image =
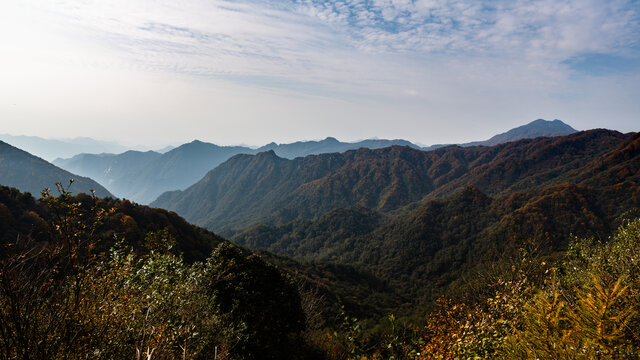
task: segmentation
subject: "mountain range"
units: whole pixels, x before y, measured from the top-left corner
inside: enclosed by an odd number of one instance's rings
[[[626,139],[628,135],[606,130],[594,130],[561,137],[543,137],[506,143],[492,147],[464,147],[452,146],[429,151],[397,146],[371,150],[365,148],[339,153],[315,155],[290,160],[278,157],[273,151],[250,155],[237,155],[209,172],[203,179],[185,190],[165,193],[150,205],[174,211],[194,223],[225,234],[255,224],[276,224],[298,219],[310,218],[341,207],[362,206],[386,213],[398,210],[420,201],[444,197],[468,185],[474,185],[489,195],[499,195],[533,187],[560,183],[568,180],[572,170],[578,169]]]
[[[17,188],[24,192],[29,192],[33,194],[37,197],[44,188],[55,189],[56,183],[60,183],[66,186],[72,178],[74,180],[71,190],[76,193],[84,192],[89,193],[93,188],[97,197],[112,197],[113,195],[101,185],[89,178],[76,175],[59,168],[44,160],[8,144],[4,142],[0,141],[0,184]]]
[[[15,136],[7,134],[0,134],[0,140],[49,161],[53,160],[60,157],[69,157],[81,153],[103,153],[108,152],[110,153],[127,151],[126,147],[115,142],[111,141],[101,141],[86,137],[82,137],[71,139],[50,139],[33,136]]]
[[[258,209],[229,207],[226,217],[223,210],[212,208],[212,217],[202,221],[215,220],[214,224],[235,224],[239,228],[254,223],[242,231],[227,231],[233,242],[302,261],[355,265],[361,270],[370,272],[403,296],[416,299],[431,299],[444,291],[456,292],[458,296],[472,293],[472,288],[488,273],[508,266],[522,256],[522,251],[552,259],[563,253],[574,236],[604,239],[625,220],[640,216],[640,133],[624,134],[607,130],[592,130],[563,137],[530,139],[486,148],[479,153],[473,153],[473,148],[439,149],[450,158],[467,159],[451,169],[449,175],[465,169],[454,181],[434,182],[435,188],[413,203],[405,197],[390,209],[384,206],[389,194],[382,188],[405,181],[404,191],[421,189],[407,183],[413,176],[394,176],[376,188],[370,183],[339,178],[344,183],[355,185],[347,191],[331,175],[309,182],[323,189],[308,193],[288,189],[280,184],[273,186],[270,196],[277,199],[276,192],[290,200],[262,206],[264,198],[256,199],[252,205]],[[415,171],[408,167],[411,149],[397,147],[391,149],[398,167],[410,174]],[[362,171],[371,165],[364,161],[358,166],[349,165],[347,173],[365,178],[377,171]],[[346,205],[339,198],[350,191],[361,195]],[[217,187],[219,193],[235,192],[231,188]],[[341,166],[331,174],[344,173],[346,169]],[[265,177],[247,187],[260,186]],[[199,207],[200,214],[207,214],[208,209]],[[173,199],[183,207],[183,198]],[[209,193],[202,192],[202,198],[207,199]],[[243,195],[234,194],[244,203]],[[362,201],[373,198],[373,202]]]
[[[254,154],[270,151],[281,158],[292,159],[309,155],[328,153],[340,153],[361,148],[376,149],[392,146],[406,146],[416,149],[420,147],[406,140],[392,140],[370,139],[352,143],[341,142],[334,138],[329,137],[319,141],[302,141],[289,144],[281,144],[271,143],[256,149],[240,146],[221,146],[196,140],[161,154],[156,152],[129,151],[119,154],[80,154],[68,159],[55,159],[54,164],[69,171],[93,178],[105,186],[118,197],[125,198],[144,204],[150,203],[165,191],[185,189],[199,180],[209,171],[235,155],[242,154]],[[539,136],[556,136],[565,135],[576,130],[558,120],[548,121],[539,119],[523,126],[495,136],[487,141],[463,144],[460,146],[486,145]],[[445,145],[437,145],[425,149],[435,149]]]
[[[137,146],[132,149],[115,141],[106,141],[85,137],[78,137],[70,139],[53,139],[34,136],[0,134],[0,140],[44,159],[50,162],[58,158],[69,158],[79,154],[103,154],[121,153],[130,150],[147,150],[147,146]],[[174,146],[169,145],[155,151],[160,153],[164,153],[174,148]]]
[[[378,148],[399,144],[417,146],[403,140],[367,140],[355,143],[340,142],[332,137],[321,141],[298,142],[290,144],[269,144],[257,149],[239,146],[221,146],[196,140],[173,149],[163,154],[152,152],[129,151],[119,154],[80,154],[68,159],[57,159],[53,161],[56,166],[91,177],[108,188],[119,197],[130,199],[139,203],[150,203],[166,190],[184,189],[198,181],[210,170],[237,154],[254,154],[266,151],[271,151],[285,157],[291,158],[327,152],[339,152],[359,147]]]

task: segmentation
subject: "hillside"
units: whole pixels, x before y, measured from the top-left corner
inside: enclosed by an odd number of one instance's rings
[[[14,358],[16,353],[37,354],[37,358],[76,358],[69,354],[98,354],[104,359],[133,358],[141,347],[132,345],[147,341],[161,359],[184,357],[186,343],[190,352],[210,359],[221,355],[235,359],[286,359],[292,357],[290,348],[304,348],[301,332],[305,329],[305,317],[296,283],[274,266],[252,253],[232,245],[214,234],[189,224],[175,214],[114,199],[95,199],[83,194],[74,197],[64,192],[59,198],[46,197],[39,201],[12,188],[0,187],[0,300],[1,358]],[[163,329],[159,337],[154,329]],[[149,341],[145,331],[154,336]]]
[[[268,225],[285,223],[295,219],[309,219],[338,208],[360,206],[386,213],[398,210],[409,205],[414,206],[420,200],[446,196],[468,185],[474,185],[489,195],[498,195],[520,190],[572,181],[572,170],[578,169],[624,142],[631,136],[608,130],[593,130],[560,137],[528,139],[491,147],[449,147],[426,152],[407,147],[392,147],[374,150],[366,149],[353,150],[340,154],[323,154],[289,160],[281,158],[272,152],[236,156],[208,173],[202,180],[185,190],[165,193],[151,205],[178,212],[190,221],[216,231],[229,232],[260,223]]]
[[[174,213],[167,212],[161,209],[154,209],[111,198],[98,199],[96,204],[98,208],[114,210],[102,222],[96,233],[99,248],[106,250],[114,243],[113,235],[117,234],[124,239],[126,243],[139,250],[143,248],[147,233],[167,228],[170,234],[179,240],[176,245],[176,250],[184,255],[190,261],[206,259],[216,245],[225,240],[210,232],[196,227],[188,223]],[[30,236],[40,241],[51,241],[52,229],[48,226],[54,219],[51,210],[47,205],[16,189],[0,186],[0,243],[4,244],[14,242],[18,236]],[[83,193],[72,198],[74,202],[81,203],[84,212],[89,213],[93,202],[91,198]]]
[[[122,240],[124,245],[133,247],[139,253],[148,253],[146,237],[151,233],[167,230],[167,235],[174,239],[175,244],[170,251],[181,256],[188,262],[205,261],[219,244],[229,242],[218,235],[189,223],[174,213],[133,203],[127,200],[110,199],[97,199],[96,207],[103,209],[114,209],[103,220],[95,233],[96,247],[97,251],[107,251],[115,244],[116,238]],[[261,258],[271,264],[278,266],[281,272],[290,276],[310,288],[318,290],[323,298],[323,311],[329,311],[325,315],[328,319],[334,315],[329,309],[333,306],[336,299],[340,298],[351,311],[364,317],[376,317],[393,309],[404,301],[400,295],[388,287],[386,283],[367,272],[349,265],[326,264],[302,262],[265,252],[258,252]],[[54,221],[51,210],[48,206],[30,195],[8,187],[0,186],[0,249],[7,244],[15,243],[16,239],[28,237],[43,243],[51,242],[53,231],[50,224]],[[92,199],[85,195],[76,195],[70,199],[75,203],[81,203],[85,213],[90,213]],[[253,251],[241,249],[248,257]]]
[[[14,187],[19,189],[24,192],[29,192],[37,196],[46,188],[55,189],[58,182],[67,185],[72,178],[74,180],[73,187],[73,191],[88,193],[93,189],[98,197],[112,197],[113,195],[102,186],[90,178],[78,176],[49,163],[42,159],[10,145],[0,141],[0,184],[6,186]]]

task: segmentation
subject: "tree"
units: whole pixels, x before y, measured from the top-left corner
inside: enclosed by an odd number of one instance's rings
[[[287,359],[295,355],[292,351],[304,327],[304,317],[298,292],[291,280],[281,275],[277,268],[268,264],[256,255],[248,255],[235,246],[222,242],[214,251],[205,264],[202,285],[204,291],[211,300],[216,314],[224,325],[224,334],[229,346],[228,351],[231,359]]]

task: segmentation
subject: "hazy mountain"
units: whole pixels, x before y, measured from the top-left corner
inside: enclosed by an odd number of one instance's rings
[[[127,150],[127,148],[115,142],[94,140],[90,138],[77,138],[65,140],[55,139],[49,139],[32,136],[14,136],[6,134],[0,134],[0,140],[18,148],[22,149],[34,155],[42,158],[48,161],[52,161],[57,158],[67,158],[82,153],[119,153]]]
[[[543,136],[545,137],[569,135],[578,131],[563,122],[556,119],[552,121],[538,119],[527,124],[510,130],[504,133],[496,135],[485,141],[472,142],[461,145],[464,146],[473,146],[478,145],[491,146],[507,142],[523,139],[534,138]]]
[[[457,144],[462,147],[479,146],[491,146],[513,141],[524,139],[540,137],[548,137],[569,135],[578,131],[561,121],[556,119],[552,121],[541,119],[537,119],[527,124],[510,130],[506,132],[494,136],[487,140]],[[425,150],[431,150],[452,145],[450,144],[439,144],[422,148]]]
[[[156,151],[156,152],[161,153],[165,153],[172,150],[176,148],[175,146],[169,145],[157,150]]]
[[[68,184],[71,178],[75,180],[70,190],[74,193],[89,193],[91,189],[94,189],[98,197],[114,196],[103,187],[92,179],[75,175],[26,152],[4,142],[0,141],[0,184],[6,186],[14,187],[24,192],[29,192],[38,197],[41,191],[46,188],[55,189],[57,181],[63,184]]]
[[[318,141],[301,141],[288,144],[281,144],[271,143],[257,149],[256,152],[261,152],[273,150],[277,156],[290,159],[311,155],[327,153],[343,152],[361,148],[377,149],[396,145],[403,146],[409,146],[415,148],[420,148],[420,147],[408,141],[399,139],[394,140],[376,139],[369,139],[353,143],[345,142],[341,142],[332,137],[327,137],[326,139]]]
[[[128,191],[122,193],[123,197],[145,204],[152,201],[165,191],[169,189],[183,189],[191,185],[203,177],[210,169],[214,168],[232,156],[247,151],[247,148],[236,146],[220,146],[195,140],[195,141],[180,146],[163,154],[138,170],[136,176],[129,178],[123,184]]]
[[[120,197],[130,191],[129,185],[132,179],[138,176],[141,170],[151,162],[163,155],[158,152],[150,151],[144,152],[131,150],[120,154],[80,154],[68,159],[57,159],[53,161],[53,164],[74,173],[79,173],[89,177],[97,181],[106,187],[114,194]]]
[[[594,130],[561,137],[527,139],[491,147],[449,147],[426,152],[411,148],[397,146],[375,150],[367,149],[352,150],[344,153],[314,155],[290,160],[281,158],[272,151],[251,155],[235,156],[208,173],[202,180],[185,190],[168,192],[159,197],[152,205],[174,211],[195,223],[217,231],[227,231],[261,223],[280,223],[295,219],[311,218],[340,207],[361,206],[383,212],[394,211],[428,197],[443,197],[467,185],[477,185],[480,190],[494,196],[525,188],[555,184],[566,180],[571,171],[585,165],[596,157],[621,143],[630,136],[607,130]]]
[[[153,152],[128,151],[121,154],[81,154],[69,159],[55,159],[54,164],[71,171],[94,177],[103,183],[118,197],[130,199],[143,204],[149,203],[164,191],[176,189],[183,189],[201,179],[208,171],[234,155],[253,150],[243,147],[224,147],[202,142],[196,140],[163,153]]]

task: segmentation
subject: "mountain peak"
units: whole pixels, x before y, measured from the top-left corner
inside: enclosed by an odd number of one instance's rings
[[[256,155],[257,157],[268,158],[279,158],[279,157],[272,148],[269,150],[257,153]]]
[[[578,131],[569,125],[558,119],[550,120],[541,119],[537,119],[527,124],[511,130],[529,127],[543,128],[559,130],[560,129],[574,132]]]
[[[219,146],[211,143],[205,142],[196,139],[192,141],[179,146],[167,152],[166,154],[169,154],[178,152],[186,150],[191,151],[199,151],[199,149],[208,148],[218,148]]]
[[[494,136],[488,140],[484,141],[465,144],[462,146],[482,145],[489,146],[493,146],[498,144],[530,138],[541,137],[564,136],[577,132],[574,128],[558,119],[551,120],[537,119],[529,123],[512,129],[506,132]]]

